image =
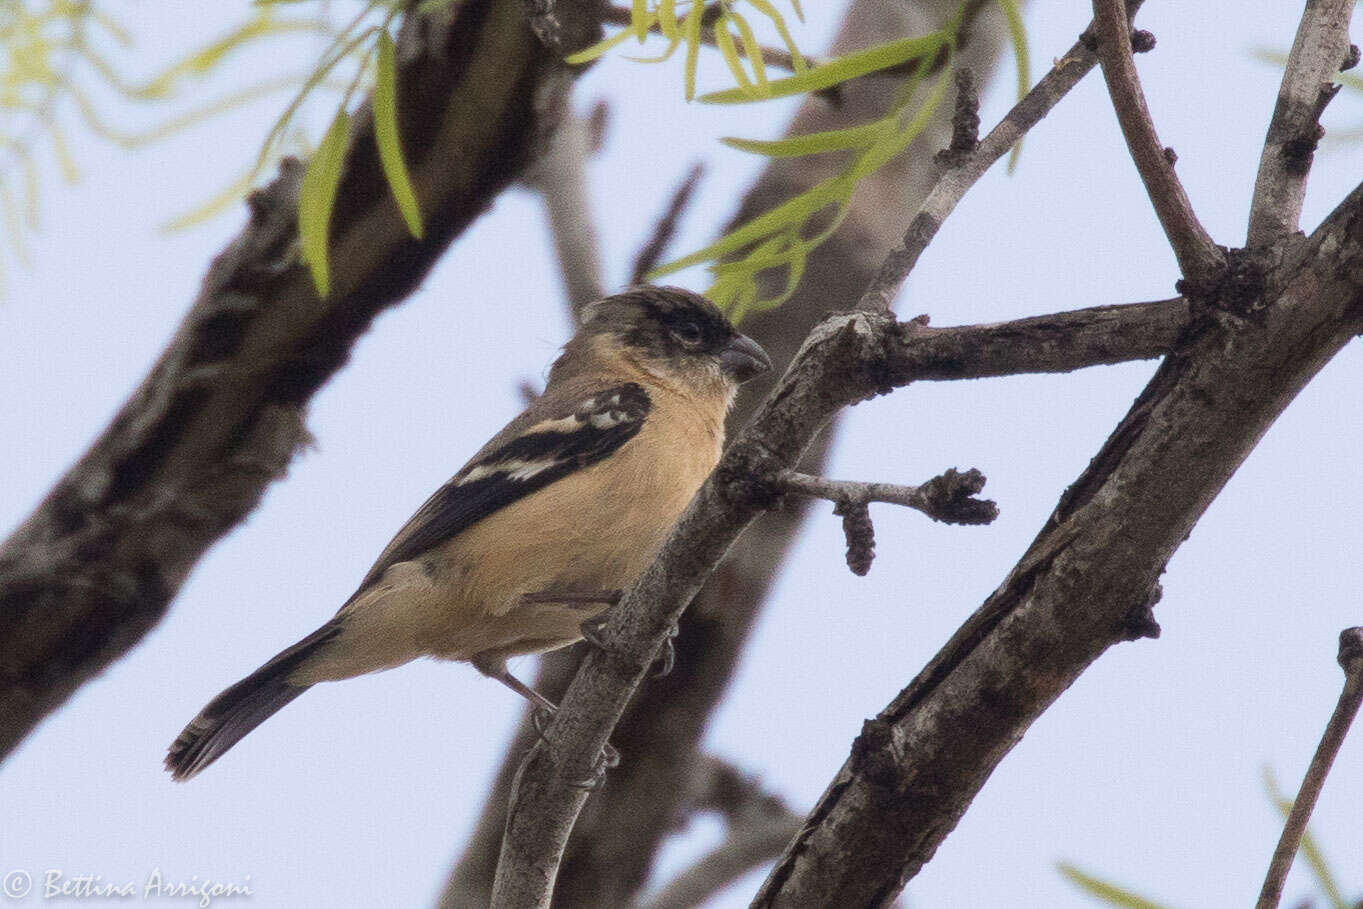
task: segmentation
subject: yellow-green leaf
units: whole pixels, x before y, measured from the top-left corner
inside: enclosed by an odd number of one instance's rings
[[[863,50],[850,53],[831,61],[808,69],[803,73],[769,82],[767,97],[781,97],[823,90],[851,79],[936,54],[947,40],[943,33],[935,32],[927,35],[896,40]],[[748,102],[754,99],[750,92],[740,88],[711,93],[700,97],[701,102],[727,104]]]
[[[722,138],[720,142],[736,149],[770,157],[793,157],[867,146],[893,127],[891,122],[882,120],[855,127],[800,135],[779,140],[753,140],[729,137]]]
[[[623,43],[634,35],[633,30],[625,29],[580,51],[569,55],[564,58],[566,63],[575,65],[589,62],[598,58],[611,49]]]
[[[728,29],[728,16],[723,14],[715,24],[714,30],[716,46],[739,87],[735,90],[746,100],[755,100],[759,97],[756,93],[752,82],[743,68],[734,40]],[[707,96],[700,100],[705,101]]]
[[[319,296],[326,297],[330,292],[330,281],[328,259],[329,223],[339,185],[348,140],[350,115],[343,109],[338,111],[317,150],[310,160],[301,182],[298,219],[301,250],[310,270]]]
[[[657,11],[659,27],[662,35],[670,41],[675,42],[680,39],[680,25],[675,12],[675,0],[660,0]]]
[[[643,43],[646,37],[648,29],[651,23],[647,8],[646,0],[632,0],[631,28],[639,43]]]
[[[747,0],[750,4],[769,19],[773,24],[791,56],[793,69],[796,74],[804,73],[808,69],[805,61],[789,32],[783,16],[768,0]]]
[[[753,69],[758,94],[765,97],[768,83],[762,49],[751,27],[744,16],[734,11],[727,17],[737,26],[744,49],[744,53]]]
[[[692,5],[684,24],[685,40],[687,44],[687,50],[684,69],[685,97],[687,101],[693,100],[695,95],[695,86],[698,57],[701,41],[701,16],[703,9],[703,3],[699,0],[692,0]]]
[[[1017,91],[1019,101],[1027,94],[1031,84],[1029,47],[1025,27],[1016,0],[997,0],[1005,15],[1010,38],[1013,48],[1017,71]],[[1015,170],[1022,146],[1022,140],[1020,137],[1010,151],[1008,166],[1009,174]]]
[[[1058,870],[1076,886],[1098,899],[1112,906],[1123,907],[1127,909],[1166,909],[1160,904],[1146,899],[1129,891],[1088,875],[1069,864],[1063,863],[1058,866]]]
[[[396,56],[394,42],[385,29],[380,33],[378,45],[376,80],[373,93],[373,111],[375,135],[381,163],[388,185],[412,236],[420,240],[424,233],[418,201],[410,181],[401,146],[397,115],[396,86]]]

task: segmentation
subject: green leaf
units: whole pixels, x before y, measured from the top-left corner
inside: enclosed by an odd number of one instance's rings
[[[565,57],[565,62],[573,65],[586,63],[598,58],[611,49],[623,43],[634,35],[633,31],[629,29],[625,29],[589,47]]]
[[[791,56],[793,69],[796,74],[804,73],[807,69],[806,63],[788,30],[784,18],[776,8],[767,0],[747,0],[750,4],[769,19],[773,24]]]
[[[738,85],[737,91],[746,100],[758,100],[756,89],[743,67],[732,35],[728,29],[729,16],[725,14],[715,23],[714,30],[716,46]],[[707,96],[701,98],[704,102]]]
[[[746,18],[735,12],[727,16],[738,28],[744,49],[744,53],[753,69],[756,84],[758,93],[765,97],[767,93],[768,80],[761,46]]]
[[[703,9],[703,3],[699,0],[692,0],[692,5],[684,24],[684,31],[687,48],[684,70],[685,92],[685,100],[690,101],[694,99],[698,57],[701,41],[701,16]]]
[[[240,201],[251,188],[254,167],[243,172],[222,190],[206,201],[160,225],[159,230],[168,233],[181,231],[210,220]]]
[[[863,50],[850,53],[834,60],[808,69],[803,73],[770,82],[767,97],[783,97],[823,90],[854,78],[936,54],[948,38],[941,31],[926,35],[896,40]],[[702,102],[723,104],[742,103],[755,100],[750,93],[740,88],[710,93],[699,98]]]
[[[736,149],[775,158],[800,156],[863,147],[877,140],[892,125],[890,121],[881,120],[872,123],[842,129],[805,134],[778,140],[752,140],[730,137],[721,138],[721,142]]]
[[[648,13],[646,0],[632,0],[632,11],[630,28],[640,44],[644,43],[652,18]]]
[[[1066,863],[1060,863],[1057,869],[1075,885],[1097,899],[1110,905],[1130,909],[1167,909],[1163,905],[1146,899],[1129,891],[1091,876]]]
[[[388,185],[412,236],[419,240],[423,238],[424,232],[418,201],[410,181],[401,146],[397,115],[396,88],[396,55],[394,43],[388,31],[384,29],[379,36],[376,79],[373,94],[373,111],[375,134],[381,163]]]
[[[1030,67],[1030,55],[1026,31],[1016,0],[997,0],[1004,13],[1017,67],[1017,92],[1019,101],[1026,96],[1031,84]],[[1008,172],[1013,173],[1016,168],[1022,145],[1022,137],[1010,149]]]
[[[758,216],[701,250],[655,268],[647,277],[652,280],[701,262],[731,254],[785,227],[801,224],[810,217],[829,205],[845,197],[850,191],[851,186],[843,175],[836,175],[825,180],[803,193]]]
[[[680,25],[675,12],[675,0],[660,0],[657,11],[660,31],[665,38],[674,43],[680,39],[681,32]]]
[[[337,113],[317,150],[310,160],[302,180],[299,203],[298,224],[302,254],[308,265],[319,295],[324,298],[330,293],[330,282],[328,259],[329,223],[338,189],[348,141],[350,115],[342,108]]]

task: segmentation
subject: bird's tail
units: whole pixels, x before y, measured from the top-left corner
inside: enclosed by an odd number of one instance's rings
[[[218,758],[252,730],[304,692],[309,687],[290,684],[287,678],[319,649],[340,632],[339,622],[333,620],[274,657],[250,675],[221,692],[184,729],[171,745],[164,763],[175,781],[189,780]]]

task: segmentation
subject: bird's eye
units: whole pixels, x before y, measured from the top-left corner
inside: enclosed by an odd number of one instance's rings
[[[674,328],[672,333],[676,339],[686,346],[690,347],[700,344],[702,334],[698,325],[694,322],[688,321]]]

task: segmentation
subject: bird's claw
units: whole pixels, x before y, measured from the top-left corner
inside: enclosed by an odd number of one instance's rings
[[[675,667],[676,655],[674,640],[678,635],[680,630],[678,624],[674,622],[668,627],[662,650],[653,665],[652,677],[657,678],[665,677],[670,674]]]

